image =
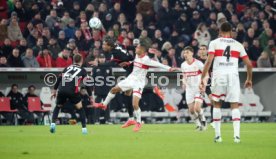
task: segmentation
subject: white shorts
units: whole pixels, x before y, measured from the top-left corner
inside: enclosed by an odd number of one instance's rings
[[[120,87],[123,92],[130,90],[133,90],[133,95],[137,96],[137,97],[141,98],[144,86],[144,83],[140,81],[134,80],[130,78],[127,78],[123,80],[118,83],[117,86]]]
[[[186,99],[186,103],[189,104],[193,103],[194,102],[198,102],[203,103],[203,99],[200,93],[200,90],[197,88],[193,89],[186,89],[186,94],[185,92]]]
[[[221,100],[225,100],[224,101],[233,103],[235,102],[239,102],[240,94],[240,82],[239,75],[237,74],[213,74],[212,78],[211,89],[212,95],[212,99],[217,102]]]

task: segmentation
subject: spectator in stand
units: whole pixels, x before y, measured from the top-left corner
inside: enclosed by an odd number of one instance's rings
[[[263,51],[261,55],[258,59],[257,62],[257,66],[261,68],[268,67],[272,67],[272,66],[268,53],[264,51],[264,53]]]
[[[55,67],[55,62],[52,58],[47,48],[43,48],[42,51],[41,50],[36,58],[38,62],[40,67],[45,67],[50,68]]]
[[[257,61],[263,50],[260,46],[259,41],[256,37],[253,41],[253,45],[251,47],[250,45],[247,53],[249,57],[250,61],[251,59],[252,65],[253,67],[257,67]]]
[[[30,47],[31,48],[35,46],[38,38],[39,38],[38,31],[35,29],[33,29],[30,34],[27,38],[27,43],[29,48]]]
[[[46,23],[49,28],[53,28],[57,22],[58,21],[60,21],[60,19],[57,15],[56,9],[55,11],[54,9],[50,11],[50,15],[47,16],[45,20]]]
[[[141,33],[140,38],[139,36],[140,43],[144,43],[147,48],[149,48],[151,46],[152,42],[152,40],[148,37],[148,33],[147,30],[143,30]]]
[[[165,40],[163,39],[161,30],[157,29],[156,28],[154,35],[153,41],[156,41],[158,44],[158,49],[161,49],[161,46],[164,44]]]
[[[218,29],[218,28],[216,23],[212,23],[209,28],[208,30],[210,34],[211,40],[213,40],[217,38],[218,36],[218,32],[219,34]]]
[[[251,26],[251,27],[254,31],[255,32],[255,36],[258,37],[260,34],[261,33],[259,27],[258,26],[258,22],[257,21],[253,21],[250,26]]]
[[[197,27],[202,21],[200,17],[200,13],[197,11],[193,11],[192,18],[190,19],[191,31],[194,32],[195,32],[195,31]]]
[[[238,16],[235,14],[234,13],[231,17],[231,21],[230,21],[232,25],[232,27],[236,28],[239,23],[240,23],[239,20]]]
[[[62,50],[57,42],[57,41],[53,36],[51,39],[50,37],[48,48],[47,46],[48,49],[51,53],[53,60],[56,60],[58,56],[58,53],[62,51],[60,50]]]
[[[72,20],[68,22],[70,23],[65,27],[64,32],[65,32],[65,36],[68,40],[69,39],[74,37],[74,34],[77,29],[75,26],[75,22],[76,21]]]
[[[247,34],[245,36],[244,41],[247,41],[249,46],[251,46],[253,43],[254,38],[255,40],[255,33],[254,29],[250,28],[247,30]]]
[[[27,107],[24,103],[24,99],[23,95],[19,92],[18,91],[18,85],[16,84],[12,84],[11,89],[12,90],[8,93],[7,97],[10,97],[11,101],[10,99],[11,108],[12,110],[17,109],[18,111],[19,116],[24,120],[23,123],[26,124],[24,123],[34,122],[34,118],[33,114],[29,112]]]
[[[98,65],[98,61],[97,57],[99,56],[100,52],[101,51],[97,48],[93,48],[89,53],[86,58],[85,61],[84,65],[87,67],[94,67]]]
[[[168,53],[169,49],[173,47],[171,43],[168,41],[166,41],[161,48],[162,53],[162,57],[165,57]]]
[[[70,66],[72,63],[72,58],[71,60],[70,55],[72,50],[70,48],[66,48],[60,53],[59,54],[59,55],[57,59],[56,60],[56,67],[59,67],[64,68]]]
[[[5,56],[1,55],[0,56],[0,67],[9,67],[7,63],[7,58]]]
[[[216,23],[217,17],[217,16],[215,12],[211,12],[208,19],[206,21],[205,19],[207,26],[209,26],[213,23]],[[203,16],[205,15],[206,17],[205,13],[200,13],[204,15]]]
[[[24,67],[23,61],[22,61],[20,56],[19,55],[19,50],[18,48],[14,48],[11,55],[9,56],[8,61],[8,65],[11,67]]]
[[[88,23],[87,20],[87,19],[86,15],[84,11],[81,11],[77,19],[76,20],[76,27],[79,28],[80,28],[81,24],[84,23]]]
[[[12,48],[10,39],[6,38],[4,41],[4,43],[2,47],[1,46],[2,53],[5,57],[9,57],[12,53],[13,47]]]
[[[210,0],[204,0],[203,2],[203,6],[200,10],[200,12],[202,16],[202,17],[206,22],[207,20],[212,13],[212,5]],[[216,17],[216,13],[214,11],[213,13],[215,14],[215,18]],[[216,21],[216,18],[213,20]]]
[[[45,45],[44,46],[44,41],[42,37],[41,37],[37,39],[36,44],[32,49],[35,57],[37,57],[40,51],[42,51],[42,49],[43,49]]]
[[[8,38],[12,41],[17,41],[22,39],[23,37],[22,33],[19,26],[16,18],[14,18],[16,17],[12,18],[8,27]]]
[[[232,16],[232,14],[233,16],[235,12],[232,4],[231,3],[227,3],[226,6],[226,10],[224,11],[224,15],[225,15],[227,20],[230,21]]]
[[[50,30],[48,27],[44,27],[42,31],[42,35],[43,41],[44,46],[47,46],[51,37],[52,37]]]
[[[18,48],[19,50],[20,56],[22,56],[24,52],[25,54],[27,47],[27,43],[26,38],[25,40],[24,38],[20,40]]]
[[[167,59],[168,63],[169,66],[174,67],[180,67],[181,63],[179,65],[177,62],[175,55],[175,49],[174,48],[170,48],[168,51],[168,54],[165,58]]]
[[[261,47],[264,49],[268,44],[269,39],[272,38],[272,30],[269,28],[266,29],[260,34],[259,39]]]
[[[30,48],[29,47],[26,51],[25,55],[22,57],[22,60],[25,67],[30,68],[38,68],[39,66],[39,64],[36,59],[33,55],[33,50]]]
[[[271,61],[274,61],[276,53],[276,48],[275,43],[273,38],[272,38],[268,40],[268,44],[264,49],[265,52],[267,52]],[[275,65],[275,63],[272,64]]]
[[[23,7],[22,6],[22,2],[20,1],[16,1],[14,6],[14,10],[13,10],[17,15],[20,21],[20,22],[24,22],[26,19],[26,13]]]
[[[8,26],[7,28],[8,21],[6,19],[2,19],[0,25],[0,41],[4,41],[4,39],[8,38]]]
[[[244,27],[242,23],[239,23],[237,26],[236,30],[237,34],[237,36],[236,40],[242,43],[244,40],[245,35],[245,31]]]
[[[185,41],[184,42],[188,44],[189,43],[191,39],[191,35],[192,29],[190,24],[188,23],[186,14],[184,13],[182,13],[180,17],[177,21],[175,25],[176,30]]]
[[[85,49],[85,43],[86,45],[85,40],[84,38],[81,30],[77,29],[75,32],[75,34],[74,38],[76,46],[80,51],[84,51]]]
[[[66,39],[65,32],[64,31],[60,31],[58,35],[58,41],[57,39],[58,44],[62,50],[63,49],[66,47],[67,43],[68,40]]]
[[[66,11],[63,13],[63,17],[61,19],[61,29],[63,29],[68,25],[70,21],[74,21],[73,20],[70,16],[68,11]]]
[[[164,34],[165,37],[169,37],[170,32],[171,34],[172,21],[173,17],[172,16],[172,12],[170,7],[169,6],[168,0],[162,0],[162,4],[161,4],[162,6],[157,13],[158,20],[157,23],[158,28],[160,28]]]
[[[124,39],[127,38],[127,31],[125,29],[121,29],[120,34],[117,39],[118,43],[118,44],[122,45]]]
[[[74,1],[73,4],[73,9],[70,9],[70,16],[72,19],[76,19],[78,17],[81,10],[80,5],[78,1]]]
[[[204,23],[200,23],[197,28],[197,29],[194,34],[194,39],[198,39],[197,40],[200,46],[201,45],[208,45],[211,39],[209,32],[207,29],[206,25]]]

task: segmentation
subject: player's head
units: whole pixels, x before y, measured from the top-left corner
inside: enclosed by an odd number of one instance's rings
[[[110,52],[114,47],[115,49],[115,44],[116,46],[114,38],[110,37],[111,36],[106,36],[103,41],[102,47],[104,52]]]
[[[135,52],[137,55],[141,55],[145,53],[146,53],[147,49],[146,45],[142,42],[139,43],[141,44],[138,44],[135,50]]]
[[[232,28],[230,23],[229,22],[225,22],[221,24],[220,29],[220,35],[223,36],[231,36],[231,34]]]
[[[76,64],[82,65],[83,61],[83,59],[81,55],[79,54],[75,54],[73,57],[73,63]]]
[[[207,46],[205,45],[201,45],[199,48],[198,52],[198,56],[201,56],[204,55],[202,56],[207,55]]]
[[[185,59],[185,60],[190,61],[192,58],[193,60],[194,49],[190,46],[188,46],[184,48],[182,52]]]

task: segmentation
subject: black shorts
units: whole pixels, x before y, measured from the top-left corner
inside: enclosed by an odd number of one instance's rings
[[[81,100],[80,94],[78,93],[73,93],[61,91],[59,93],[58,91],[56,103],[58,105],[63,105],[68,101],[73,104],[75,105],[76,104],[80,102]]]
[[[210,86],[206,86],[206,90],[205,91],[208,96],[211,94],[212,94]]]

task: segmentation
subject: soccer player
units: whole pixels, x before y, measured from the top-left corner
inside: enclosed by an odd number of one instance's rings
[[[106,57],[110,56],[111,53],[111,61],[108,63],[111,65],[119,65],[125,69],[127,73],[127,76],[131,73],[133,69],[133,65],[132,61],[134,60],[134,56],[130,54],[125,50],[121,47],[115,43],[115,41],[112,37],[106,36],[103,41],[103,43],[102,47],[104,52],[107,53]],[[134,110],[132,104],[132,97],[131,99],[132,91],[130,90],[125,92],[125,96],[127,111],[128,109],[129,118],[126,123],[122,125],[122,128],[125,128],[136,124],[136,122],[134,119]],[[104,108],[105,110],[105,107],[101,107]]]
[[[214,101],[213,120],[215,127],[215,142],[222,142],[221,133],[221,104],[220,100],[224,100],[226,102],[230,102],[231,107],[232,111],[232,117],[234,132],[234,142],[239,144],[240,140],[240,118],[241,116],[238,104],[240,95],[240,84],[238,68],[238,64],[239,58],[242,58],[247,67],[247,78],[245,82],[245,87],[252,88],[252,66],[250,61],[248,57],[242,44],[235,40],[231,38],[231,32],[232,28],[230,23],[226,22],[221,24],[219,33],[220,37],[210,42],[208,52],[208,57],[204,67],[201,79],[201,83],[200,87],[201,91],[204,91],[206,84],[204,80],[211,65],[214,59],[213,67],[213,71],[211,87],[212,91],[212,97]]]
[[[86,121],[85,113],[84,109],[82,105],[81,97],[79,93],[79,85],[81,81],[88,77],[85,69],[81,67],[83,60],[82,56],[79,54],[75,54],[73,57],[73,64],[67,67],[63,70],[62,75],[58,77],[57,81],[54,87],[54,91],[51,98],[56,97],[57,97],[56,102],[57,106],[54,109],[52,118],[52,122],[50,126],[50,132],[54,134],[56,130],[56,126],[55,121],[57,120],[59,112],[61,108],[66,102],[68,100],[73,104],[74,104],[76,108],[79,112],[82,126],[82,132],[83,134],[87,134]],[[87,87],[86,87],[88,93],[91,99],[92,92],[91,94],[91,88]],[[58,93],[57,91],[58,88]]]
[[[203,96],[202,96],[199,88],[202,70],[203,70],[204,64],[200,61],[194,58],[193,59],[194,52],[193,48],[189,46],[186,46],[182,52],[185,59],[185,60],[181,65],[181,69],[183,73],[183,82],[186,92],[186,101],[189,108],[189,110],[191,117],[195,122],[197,127],[195,128],[200,131],[205,130],[207,125],[205,115],[204,117],[203,111],[201,108],[201,106],[203,102]]]
[[[149,68],[152,67],[157,67],[162,68],[166,70],[173,71],[177,70],[177,68],[172,68],[166,65],[164,65],[158,62],[151,60],[146,54],[147,49],[146,49],[145,45],[141,44],[139,44],[136,48],[135,52],[136,56],[134,62],[134,66],[133,70],[129,76],[125,79],[121,81],[114,87],[111,90],[103,103],[99,103],[99,105],[106,107],[107,104],[114,98],[116,93],[123,91],[123,92],[131,90],[133,91],[133,95],[132,102],[136,119],[135,127],[133,129],[134,133],[135,132],[139,131],[142,125],[141,124],[141,111],[139,107],[139,101],[141,97],[144,87],[146,83],[146,76]]]

